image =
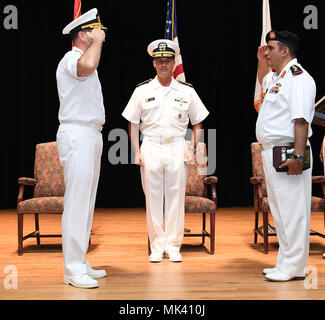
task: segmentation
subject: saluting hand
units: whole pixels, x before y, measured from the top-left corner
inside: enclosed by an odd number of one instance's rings
[[[106,36],[105,32],[101,29],[97,28],[93,29],[92,30],[92,31],[88,33],[88,36],[91,42],[97,42],[95,41],[101,42],[105,42],[105,38]]]
[[[257,53],[257,57],[259,61],[266,61],[267,59],[265,53],[265,52],[267,49],[267,45],[262,45],[264,46],[260,46],[258,49]]]
[[[293,159],[289,159],[284,163],[279,166],[279,168],[282,168],[286,166],[288,167],[288,170],[287,175],[298,175],[302,174],[303,170],[303,162],[299,162],[298,160]]]

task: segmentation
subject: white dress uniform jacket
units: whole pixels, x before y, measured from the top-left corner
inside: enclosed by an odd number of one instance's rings
[[[174,137],[178,136],[185,137],[189,119],[193,126],[203,121],[209,113],[199,97],[193,87],[187,84],[177,81],[173,78],[169,87],[165,87],[161,86],[156,76],[154,79],[139,85],[134,91],[128,104],[122,114],[128,121],[136,124],[140,124],[140,130],[144,136],[161,137]]]
[[[169,87],[161,86],[156,76],[153,80],[149,80],[139,85],[134,91],[122,115],[129,121],[138,125],[144,137],[140,150],[144,158],[144,165],[141,169],[142,186],[146,197],[146,208],[148,232],[152,252],[161,252],[172,250],[179,251],[184,233],[184,211],[185,191],[187,179],[187,168],[184,162],[186,150],[185,136],[189,121],[194,125],[203,121],[209,113],[194,89],[189,85],[172,79]],[[163,213],[165,213],[165,231],[163,227]]]
[[[270,208],[273,216],[279,243],[279,249],[276,267],[279,271],[292,276],[304,276],[309,253],[309,235],[311,200],[311,178],[312,168],[303,171],[302,175],[289,175],[285,172],[276,172],[273,166],[273,146],[284,145],[295,141],[294,129],[295,119],[303,118],[309,123],[308,137],[312,136],[311,123],[313,118],[316,87],[313,78],[298,64],[296,59],[292,59],[279,74],[271,73],[265,76],[263,82],[263,88],[266,93],[259,113],[256,125],[256,135],[258,140],[263,146],[262,156]]]
[[[77,64],[83,52],[75,47],[66,54],[60,62],[57,69],[57,85],[60,102],[59,117],[60,124],[57,134],[57,143],[60,161],[64,169],[64,176],[66,188],[64,198],[64,210],[62,218],[62,237],[65,275],[69,276],[85,274],[88,262],[86,258],[93,217],[100,167],[100,162],[102,151],[102,139],[101,130],[105,120],[105,114],[101,86],[98,78],[97,71],[86,77],[77,77]]]
[[[105,112],[101,87],[97,72],[97,70],[92,74],[86,77],[78,77],[77,72],[77,63],[84,52],[78,48],[73,47],[73,49],[67,53],[60,62],[57,69],[57,84],[60,103],[59,116],[60,123],[84,123],[102,126],[105,121]]]

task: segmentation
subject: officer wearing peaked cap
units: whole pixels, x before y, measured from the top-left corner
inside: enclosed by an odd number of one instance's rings
[[[64,198],[64,210],[62,218],[62,244],[64,260],[64,283],[83,288],[93,288],[98,286],[97,278],[106,277],[106,271],[92,269],[86,258],[93,217],[97,187],[99,177],[102,148],[102,137],[101,132],[105,119],[105,112],[102,93],[97,71],[101,55],[102,45],[105,40],[105,28],[102,24],[95,8],[85,13],[67,25],[63,30],[63,34],[68,34],[73,38],[74,46],[71,51],[67,52],[60,62],[56,71],[58,93],[60,102],[59,115],[60,125],[57,134],[57,143],[60,161],[64,169],[64,176],[66,188]]]
[[[259,48],[258,53],[259,64],[258,69],[258,78],[266,93],[259,112],[256,127],[256,136],[262,148],[263,165],[266,181],[269,205],[275,224],[279,245],[277,261],[275,268],[268,268],[263,271],[267,280],[272,281],[288,281],[298,279],[304,279],[309,252],[309,240],[311,201],[312,152],[310,150],[310,168],[303,171],[304,163],[309,158],[305,156],[305,146],[310,145],[308,138],[312,135],[311,124],[313,119],[316,90],[315,82],[309,74],[298,62],[296,56],[299,40],[298,36],[289,31],[279,31],[271,30],[266,37],[267,45]],[[280,172],[276,170],[277,165],[273,161],[273,148],[277,146],[285,147],[292,145],[295,152],[280,165],[280,169],[287,168],[287,172]]]
[[[171,262],[182,262],[180,249],[184,233],[184,213],[185,191],[187,179],[187,164],[193,160],[196,143],[196,137],[199,137],[198,130],[202,128],[202,122],[209,113],[205,107],[194,89],[191,85],[177,81],[172,77],[175,64],[175,56],[179,54],[179,48],[172,40],[160,39],[150,43],[147,49],[149,55],[153,57],[153,65],[156,71],[156,77],[146,81],[137,86],[122,114],[129,122],[129,132],[132,145],[135,155],[135,163],[140,165],[141,171],[142,184],[146,199],[146,208],[147,226],[151,249],[150,262],[161,262],[165,253]],[[188,149],[184,139],[189,121],[193,124],[192,146]],[[140,149],[139,145],[139,129],[144,137]],[[165,212],[165,230],[163,220]]]

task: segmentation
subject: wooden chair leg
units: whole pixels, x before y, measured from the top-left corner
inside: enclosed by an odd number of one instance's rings
[[[263,227],[264,243],[264,253],[267,254],[268,254],[268,248],[269,250],[268,241],[268,213],[267,211],[263,211]]]
[[[255,223],[254,238],[254,243],[257,243],[258,234],[256,230],[258,229],[258,228],[259,212],[257,212],[259,211],[255,212]]]
[[[18,221],[17,226],[18,224],[18,254],[19,256],[23,255],[23,214],[17,214]]]
[[[150,240],[148,236],[148,255],[152,254],[151,253]]]
[[[210,213],[210,252],[213,256],[214,255],[215,249],[215,213]]]
[[[35,214],[35,229],[37,233],[37,245],[40,245],[40,241],[39,230],[39,214]]]
[[[205,235],[204,231],[206,230],[206,214],[207,213],[203,212],[202,221],[202,246],[205,242]]]

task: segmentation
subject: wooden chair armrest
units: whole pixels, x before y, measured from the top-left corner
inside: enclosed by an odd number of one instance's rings
[[[325,176],[313,176],[312,179],[312,183],[325,183]]]
[[[211,187],[211,199],[216,205],[217,207],[217,200],[216,183],[218,182],[218,178],[215,176],[210,176],[203,179],[205,191],[205,196],[208,197],[207,194],[208,191],[207,190],[208,187],[206,186],[210,185]]]
[[[24,191],[25,184],[26,185],[35,186],[37,182],[37,180],[32,178],[22,177],[20,177],[19,179],[18,177],[19,191],[17,200],[17,204],[23,201]]]
[[[203,179],[204,184],[211,184],[216,183],[218,182],[218,178],[215,176],[211,176],[204,178],[204,181]]]
[[[263,177],[259,176],[255,176],[250,178],[250,183],[253,184],[253,185],[262,183],[263,179]]]
[[[37,180],[32,178],[23,177],[19,177],[21,178],[18,178],[18,184],[24,185],[28,185],[35,186],[37,182]]]

